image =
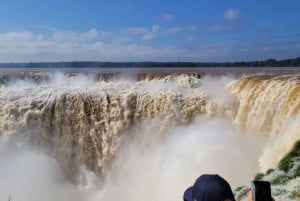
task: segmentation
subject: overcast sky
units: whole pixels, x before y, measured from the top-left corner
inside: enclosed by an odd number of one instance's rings
[[[196,61],[225,61],[258,60],[272,58],[278,59],[291,58],[300,56],[300,0],[253,0],[249,1],[231,0],[126,0],[0,0],[0,62],[74,61]]]

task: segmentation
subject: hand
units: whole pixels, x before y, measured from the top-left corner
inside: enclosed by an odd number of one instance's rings
[[[253,197],[252,190],[253,189],[249,188],[247,196],[247,201],[254,201]]]

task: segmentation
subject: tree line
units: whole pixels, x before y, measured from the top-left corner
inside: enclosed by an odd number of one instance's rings
[[[300,57],[295,58],[287,59],[282,60],[270,59],[259,61],[251,61],[229,62],[105,62],[83,61],[61,62],[41,62],[19,63],[0,63],[0,68],[107,68],[105,67],[112,68],[142,68],[165,67],[177,68],[188,67],[300,67]]]

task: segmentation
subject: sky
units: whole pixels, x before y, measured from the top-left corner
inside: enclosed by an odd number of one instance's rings
[[[263,60],[272,58],[279,59],[300,57],[300,0],[253,0],[249,1],[231,0],[126,0],[0,0],[0,62],[42,62],[65,61],[184,61],[211,62],[217,62]]]

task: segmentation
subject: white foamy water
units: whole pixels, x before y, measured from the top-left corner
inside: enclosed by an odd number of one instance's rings
[[[128,201],[141,200],[145,201],[164,200],[182,200],[183,191],[191,185],[198,176],[205,173],[219,174],[228,180],[233,187],[240,185],[248,185],[250,181],[259,170],[274,167],[281,158],[277,158],[279,151],[282,156],[288,152],[293,143],[300,138],[297,132],[298,113],[296,109],[297,97],[293,99],[295,107],[285,107],[289,110],[275,110],[290,101],[289,94],[294,94],[299,83],[285,78],[266,78],[264,82],[266,87],[260,88],[260,77],[255,77],[236,80],[229,76],[199,78],[192,75],[182,74],[137,81],[129,76],[113,81],[99,81],[86,76],[67,77],[56,72],[50,79],[37,83],[30,80],[13,80],[1,86],[0,132],[1,136],[0,153],[0,200],[7,200],[10,194],[12,200],[59,200],[63,201],[74,200],[121,200]],[[290,87],[284,85],[287,96],[281,98],[269,92],[269,88],[279,87],[284,83],[288,83]],[[278,106],[272,107],[272,101]]]

